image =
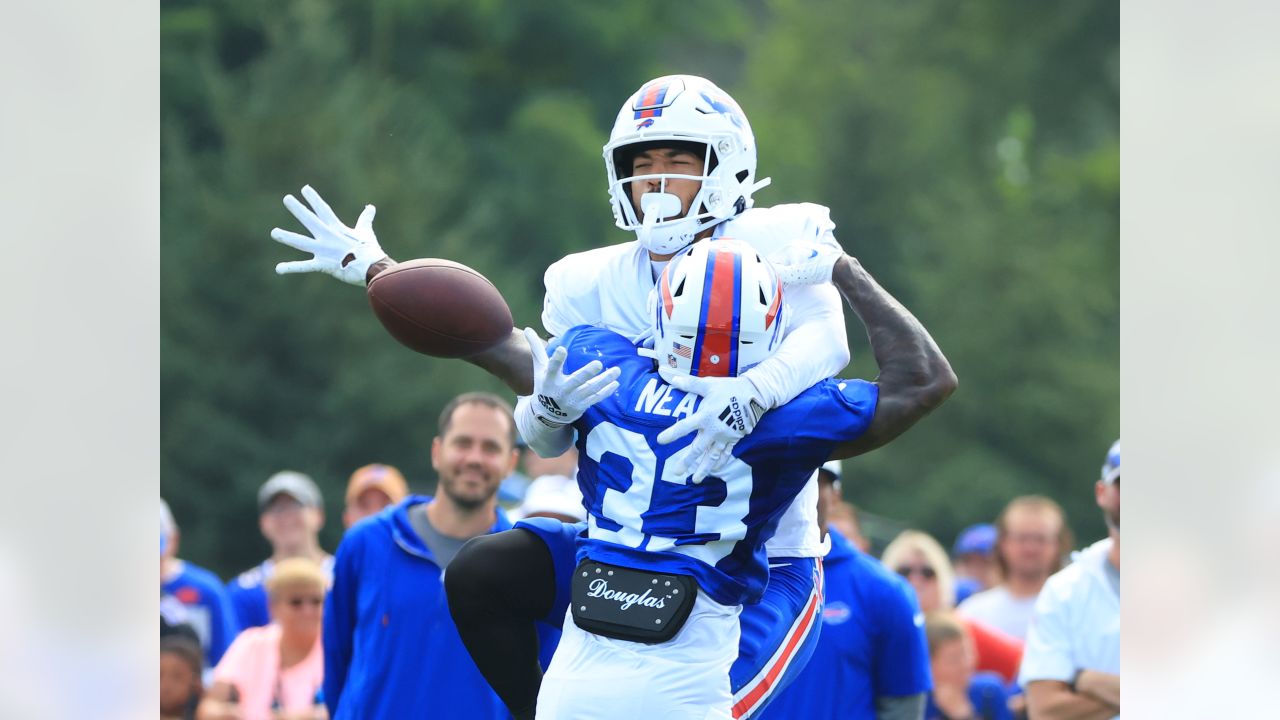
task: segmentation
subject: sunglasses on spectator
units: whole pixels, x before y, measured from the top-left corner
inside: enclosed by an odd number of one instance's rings
[[[896,568],[896,572],[904,578],[908,578],[913,574],[919,574],[924,578],[930,580],[936,578],[936,571],[931,566],[901,566]]]
[[[324,603],[323,597],[315,596],[309,597],[296,597],[288,599],[287,602],[293,608],[300,608],[305,604],[318,607]]]

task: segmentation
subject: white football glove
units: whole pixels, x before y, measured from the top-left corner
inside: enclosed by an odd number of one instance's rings
[[[614,393],[619,387],[617,380],[621,370],[615,366],[605,370],[602,363],[595,359],[568,376],[562,372],[567,355],[567,349],[562,345],[548,358],[545,344],[533,329],[525,328],[523,332],[529,344],[533,360],[534,390],[530,406],[535,418],[548,427],[555,430],[577,420],[593,405]]]
[[[686,453],[681,457],[673,456],[671,470],[677,477],[687,475],[692,468],[692,482],[698,483],[721,468],[732,456],[732,447],[754,429],[760,417],[766,410],[760,392],[748,377],[704,378],[675,373],[664,366],[659,370],[663,379],[677,389],[703,397],[697,411],[674,424],[658,435],[657,439],[660,444],[669,444],[695,430],[699,431]]]
[[[308,260],[281,262],[275,267],[278,274],[313,272],[323,272],[345,282],[365,287],[367,270],[373,263],[388,257],[379,245],[372,229],[376,208],[372,205],[366,205],[353,228],[344,225],[329,206],[310,186],[303,186],[301,193],[311,205],[310,210],[291,194],[285,196],[283,200],[285,206],[314,237],[307,236],[277,228],[271,230],[271,237],[277,241],[301,251],[312,253],[314,257]]]
[[[767,257],[785,287],[831,283],[834,264],[844,256],[844,252],[839,248],[829,244],[804,241],[799,241],[791,243]]]

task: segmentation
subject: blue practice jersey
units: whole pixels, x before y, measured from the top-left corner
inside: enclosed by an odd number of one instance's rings
[[[564,372],[572,372],[593,360],[621,368],[619,391],[590,408],[575,424],[580,461],[578,477],[588,515],[588,536],[581,544],[578,556],[618,565],[693,576],[716,602],[733,605],[757,601],[769,577],[764,542],[772,535],[784,510],[817,468],[830,457],[837,444],[858,438],[872,421],[878,396],[878,386],[861,380],[824,381],[786,404],[765,414],[753,432],[735,446],[732,458],[719,474],[694,485],[688,476],[673,477],[665,470],[671,458],[688,451],[693,435],[666,446],[656,442],[658,433],[695,411],[700,398],[683,393],[661,380],[652,359],[638,355],[633,344],[611,331],[579,325],[551,343],[548,352],[563,344],[569,350]]]

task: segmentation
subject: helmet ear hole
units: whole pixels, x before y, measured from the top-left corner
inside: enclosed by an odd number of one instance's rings
[[[738,172],[735,177],[737,178],[738,182],[745,182],[749,174],[749,172],[745,169]]]

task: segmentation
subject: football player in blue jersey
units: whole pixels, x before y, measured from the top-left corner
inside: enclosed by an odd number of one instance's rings
[[[728,675],[740,642],[738,614],[742,604],[758,601],[769,578],[764,546],[785,510],[819,465],[831,458],[859,455],[905,429],[896,393],[879,415],[880,385],[860,380],[823,381],[766,415],[735,448],[730,463],[698,483],[684,469],[691,444],[672,428],[695,414],[701,399],[689,391],[710,378],[739,376],[775,352],[788,314],[782,286],[771,266],[748,246],[725,238],[693,245],[664,269],[653,304],[654,348],[646,351],[613,331],[579,325],[552,342],[550,360],[541,360],[539,338],[526,330],[535,353],[535,372],[563,376],[597,365],[611,370],[591,374],[609,379],[604,398],[579,410],[559,404],[562,415],[537,419],[572,423],[580,456],[578,479],[589,515],[586,535],[579,537],[564,636],[542,684],[537,705],[539,717],[593,718],[612,705],[614,717],[733,717],[734,696]],[[944,399],[955,385],[942,354],[929,341],[919,348],[933,373],[921,373],[915,380],[931,394],[912,404],[913,420]],[[805,612],[817,613],[816,599]]]

